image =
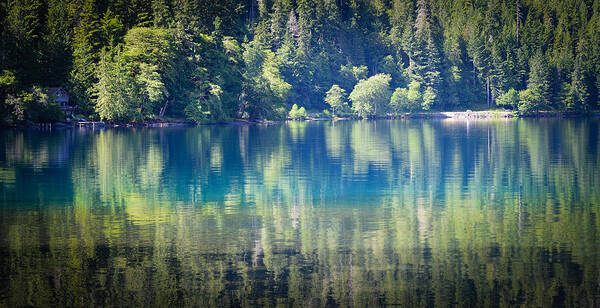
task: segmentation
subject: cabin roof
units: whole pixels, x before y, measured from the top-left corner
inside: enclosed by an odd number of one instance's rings
[[[66,105],[70,102],[69,101],[70,96],[69,96],[68,92],[61,87],[47,87],[46,89],[48,93],[48,95],[54,98],[57,102],[61,104],[61,106]]]

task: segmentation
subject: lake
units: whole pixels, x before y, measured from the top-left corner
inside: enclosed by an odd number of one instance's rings
[[[3,129],[0,134],[0,306],[404,306],[572,306],[600,307],[600,119],[405,120],[297,122],[271,125],[236,125],[183,128],[78,129],[45,131]]]

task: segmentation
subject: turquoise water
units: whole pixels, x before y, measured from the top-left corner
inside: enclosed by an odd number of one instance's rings
[[[358,306],[534,306],[600,306],[600,119],[568,119],[486,121],[425,120],[305,122],[270,125],[238,125],[189,128],[28,131],[0,130],[0,306]]]

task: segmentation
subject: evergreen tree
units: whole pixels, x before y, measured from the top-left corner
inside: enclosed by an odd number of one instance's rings
[[[71,39],[73,32],[68,12],[68,3],[60,0],[50,0],[48,3],[46,26],[46,30],[44,34],[41,67],[42,65],[44,78],[43,84],[61,86],[67,83],[72,61],[71,44]]]
[[[530,62],[530,70],[527,88],[536,93],[540,98],[540,102],[535,104],[538,108],[549,108],[551,104],[551,94],[552,76],[544,53],[539,49],[534,55]]]
[[[571,78],[571,84],[567,87],[568,89],[564,102],[568,110],[583,111],[589,111],[593,103],[591,99],[591,89],[594,85],[592,75],[592,67],[589,55],[590,46],[586,36],[584,33],[579,41],[577,49],[577,56]]]
[[[160,27],[165,28],[170,26],[173,22],[172,18],[172,14],[170,6],[169,1],[165,0],[152,0],[152,8],[154,20],[153,23],[155,27]]]
[[[75,3],[74,10],[78,16],[74,30],[73,45],[73,68],[71,72],[70,84],[68,88],[74,101],[79,107],[80,111],[87,113],[93,110],[94,98],[92,94],[93,85],[97,82],[96,70],[96,66],[99,61],[99,57],[103,41],[100,19],[96,11],[96,4],[94,0],[83,0],[83,3]]]
[[[295,15],[290,15],[291,11],[291,6],[288,0],[275,0],[273,6],[273,11],[271,14],[271,25],[270,29],[271,37],[273,43],[275,47],[279,47],[283,44],[284,37],[287,31],[287,24],[290,19],[291,18],[295,19]]]
[[[20,81],[25,85],[29,86],[39,81],[37,77],[39,73],[37,70],[40,64],[40,59],[37,54],[40,49],[42,42],[44,22],[43,19],[43,2],[39,0],[10,0],[5,4],[6,14],[5,31],[10,32],[8,39],[13,40],[7,44],[12,44],[15,52],[12,56],[19,58],[13,60],[11,65]]]
[[[112,97],[109,93],[141,93],[146,110],[126,107],[119,119],[143,119],[164,116],[186,117],[197,122],[217,122],[243,115],[250,118],[283,118],[293,103],[308,109],[321,110],[326,107],[332,83],[349,93],[370,76],[381,74],[390,75],[389,85],[396,90],[392,100],[382,105],[361,101],[354,110],[364,116],[407,110],[491,107],[496,104],[519,110],[523,114],[542,109],[555,109],[585,112],[597,109],[600,98],[600,0],[574,1],[470,0],[466,1],[394,0],[296,0],[243,1],[145,0],[7,0],[0,3],[0,75],[3,80],[0,92],[1,111],[7,123],[27,118],[29,100],[43,97],[32,93],[32,87],[65,86],[81,112],[93,117],[107,114],[98,104],[107,105],[108,100],[124,103],[138,100],[132,96]],[[156,49],[131,57],[131,46],[144,49],[141,43],[126,42],[127,34],[140,28],[147,34],[161,29],[169,33],[169,56],[154,58]],[[153,89],[161,89],[157,100],[149,99]],[[143,38],[162,40],[160,35]],[[114,80],[125,80],[118,88]],[[162,82],[162,88],[152,86]]]
[[[410,56],[410,65],[409,69],[412,78],[429,88],[435,95],[429,96],[435,99],[441,87],[442,82],[441,65],[441,55],[438,43],[436,37],[439,36],[434,20],[430,12],[429,3],[427,0],[419,0],[417,3],[417,12],[414,27],[414,37],[410,46],[409,54]]]
[[[108,54],[104,55],[99,67],[99,81],[96,88],[98,98],[96,108],[101,118],[113,121],[142,121],[157,113],[158,108],[169,96],[168,88],[172,90],[174,81],[171,77],[174,69],[175,52],[170,31],[161,29],[141,28],[132,28],[124,38],[125,43],[123,51],[113,57]]]

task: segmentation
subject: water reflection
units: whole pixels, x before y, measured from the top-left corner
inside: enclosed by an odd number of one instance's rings
[[[264,126],[208,126],[196,128],[105,130],[23,131],[7,130],[0,132],[0,306],[86,306],[95,305],[222,306],[227,305],[341,306],[516,306],[600,306],[599,260],[600,152],[599,120],[503,120],[499,121],[375,121],[298,123]]]

